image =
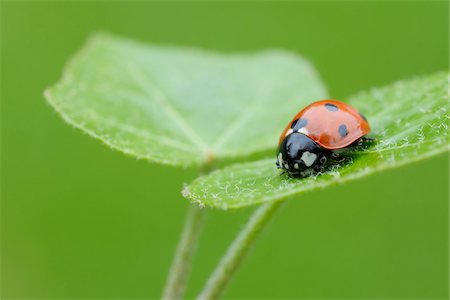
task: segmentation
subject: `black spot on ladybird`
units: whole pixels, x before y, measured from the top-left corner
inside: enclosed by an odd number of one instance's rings
[[[297,123],[299,120],[300,119],[297,119],[293,121],[291,125],[291,128],[294,128]]]
[[[338,129],[339,133],[342,136],[340,137],[344,137],[348,135],[348,130],[346,125],[345,124],[341,124]]]
[[[292,131],[297,131],[302,128],[306,126],[308,122],[308,120],[304,118],[301,118],[296,120],[292,123],[291,128],[294,130]]]
[[[331,103],[327,103],[323,106],[325,106],[327,110],[334,112],[338,111],[340,109],[337,106]]]

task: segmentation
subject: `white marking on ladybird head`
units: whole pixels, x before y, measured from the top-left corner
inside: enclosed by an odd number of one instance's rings
[[[299,169],[299,164],[297,163],[295,163],[294,166],[295,169]]]
[[[278,161],[280,165],[283,165],[284,162],[283,161],[282,153],[280,152],[278,155]]]
[[[286,162],[284,165],[284,166],[285,169],[289,170],[289,166]]]
[[[306,151],[302,153],[301,159],[307,167],[309,167],[314,163],[317,158],[317,155],[313,153],[311,153],[307,151]]]
[[[304,127],[301,128],[296,132],[301,133],[305,135],[308,135],[309,134],[308,130]]]
[[[286,131],[285,137],[292,133],[293,133],[293,129],[292,128],[288,128],[290,129]]]

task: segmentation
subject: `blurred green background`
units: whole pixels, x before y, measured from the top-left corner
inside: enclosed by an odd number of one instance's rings
[[[80,47],[91,32],[102,30],[158,44],[187,45],[223,51],[253,51],[273,47],[289,49],[307,57],[316,65],[333,98],[344,99],[352,93],[407,77],[448,69],[448,5],[447,1],[391,2],[295,2],[181,1],[91,2],[87,1],[57,2],[2,2],[1,124],[2,128],[1,185],[2,207],[2,298],[159,298],[188,204],[180,195],[181,186],[196,176],[196,170],[163,167],[132,159],[110,149],[65,124],[45,102],[42,95],[44,88],[58,80],[64,63]],[[225,299],[248,298],[396,299],[401,298],[446,299],[448,295],[448,198],[449,194],[448,155],[441,155],[432,159],[290,200],[265,232],[226,292]],[[247,209],[233,212],[213,211],[209,214],[190,282],[188,296],[195,296],[228,244],[251,212]]]

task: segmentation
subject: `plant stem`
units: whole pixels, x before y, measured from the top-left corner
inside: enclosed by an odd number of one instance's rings
[[[190,272],[192,261],[196,248],[197,243],[203,224],[204,219],[206,215],[206,210],[199,209],[197,206],[191,205],[188,210],[181,237],[175,253],[174,259],[171,267],[162,298],[166,300],[171,300],[182,299],[185,290],[188,277]]]
[[[240,232],[237,237],[230,246],[213,273],[209,278],[203,290],[199,295],[197,299],[200,300],[209,300],[218,299],[223,292],[235,272],[241,263],[258,236],[262,230],[274,214],[282,202],[277,201],[261,205],[259,208],[257,208],[246,225]]]
[[[182,299],[186,288],[186,284],[191,270],[192,261],[196,250],[199,237],[203,227],[203,223],[208,210],[202,209],[194,205],[191,205],[188,210],[184,224],[182,233],[176,249],[173,261],[169,273],[164,290],[163,295],[161,299],[166,300],[175,300]],[[206,174],[214,169],[214,160],[212,155],[208,157],[207,162],[202,165],[200,169],[200,174]]]

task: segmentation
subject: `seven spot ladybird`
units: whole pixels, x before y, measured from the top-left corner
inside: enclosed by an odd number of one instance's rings
[[[352,148],[374,140],[363,136],[370,132],[370,127],[366,118],[353,107],[345,103],[335,100],[322,100],[313,103],[301,110],[286,127],[279,138],[276,166],[287,173],[292,177],[301,177],[318,172],[323,171],[326,167],[346,159],[345,155],[342,155],[343,150]]]

